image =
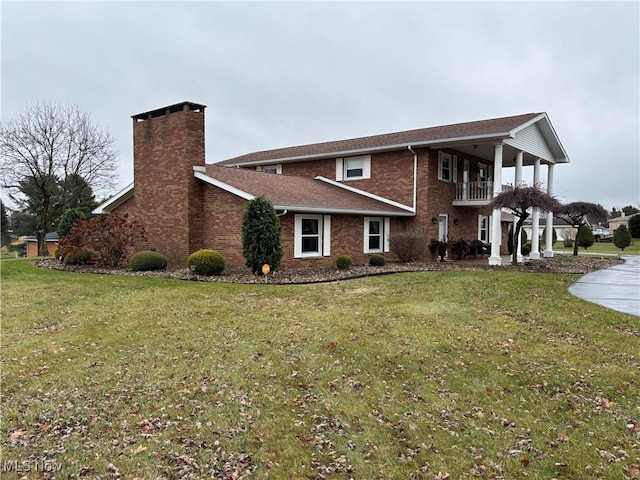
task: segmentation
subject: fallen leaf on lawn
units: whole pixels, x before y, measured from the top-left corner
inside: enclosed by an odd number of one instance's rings
[[[138,454],[141,453],[147,449],[148,448],[141,445],[140,444],[133,452],[134,454]]]

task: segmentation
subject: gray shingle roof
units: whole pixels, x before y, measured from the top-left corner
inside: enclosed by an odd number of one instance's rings
[[[223,161],[217,165],[239,165],[267,161],[278,161],[297,158],[330,156],[347,152],[352,152],[372,150],[380,150],[405,147],[411,145],[428,144],[450,139],[479,138],[504,135],[539,116],[542,113],[530,113],[520,115],[441,126],[342,140],[276,149],[251,153]]]
[[[206,168],[206,175],[211,178],[255,197],[263,196],[270,201],[279,209],[288,209],[294,211],[317,211],[327,213],[339,213],[372,214],[376,213],[381,215],[400,216],[413,215],[410,211],[374,198],[333,185],[319,179],[264,173],[253,170],[220,166],[216,164],[208,164]]]

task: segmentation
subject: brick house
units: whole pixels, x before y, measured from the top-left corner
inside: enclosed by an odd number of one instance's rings
[[[427,239],[478,239],[491,244],[490,264],[499,265],[506,248],[506,226],[501,221],[500,211],[489,211],[487,204],[503,187],[503,170],[510,168],[515,172],[513,183],[521,183],[523,167],[532,166],[534,182],[540,182],[540,165],[547,165],[547,190],[552,193],[554,166],[569,160],[546,114],[536,113],[250,153],[215,164],[205,164],[204,105],[185,102],[133,116],[134,154],[134,182],[97,208],[96,213],[126,212],[143,223],[148,238],[135,249],[156,249],[175,263],[184,263],[188,255],[201,247],[219,250],[229,265],[243,266],[241,234],[243,211],[248,200],[262,195],[273,203],[282,225],[283,268],[293,268],[334,265],[337,255],[349,254],[357,264],[365,262],[372,253],[380,252],[393,259],[390,244],[394,233],[408,226],[418,227]],[[550,237],[545,244],[544,255],[550,257],[553,253]]]

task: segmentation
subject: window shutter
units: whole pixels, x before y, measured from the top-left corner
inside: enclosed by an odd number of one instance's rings
[[[363,241],[363,253],[368,253],[368,247],[369,227],[369,217],[364,217]]]
[[[452,165],[452,174],[451,172],[452,177],[452,181],[455,183],[457,183],[457,162],[458,160],[457,155],[455,155],[453,156]]]
[[[301,237],[302,223],[302,217],[298,215],[295,216],[294,239],[294,258],[298,258],[302,256],[302,241]]]
[[[363,159],[363,178],[367,179],[372,177],[371,176],[371,156],[369,155],[370,156],[365,156]]]
[[[438,151],[438,179],[441,180],[442,180],[442,151]]]
[[[385,252],[389,252],[390,250],[390,240],[389,242],[390,236],[390,217],[385,217],[384,220],[384,232],[383,230],[384,240],[383,239],[384,244],[383,251]]]
[[[322,245],[323,252],[323,256],[330,256],[331,231],[331,216],[326,214],[323,218],[323,228],[322,232],[323,238],[323,247]]]
[[[343,158],[337,158],[336,161],[336,181],[342,181],[343,179],[344,162]]]

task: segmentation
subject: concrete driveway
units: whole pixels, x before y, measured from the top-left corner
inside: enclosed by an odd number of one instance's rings
[[[640,256],[626,256],[622,256],[625,262],[619,265],[587,274],[582,277],[575,283],[569,287],[569,292],[578,297],[614,310],[640,316]]]

